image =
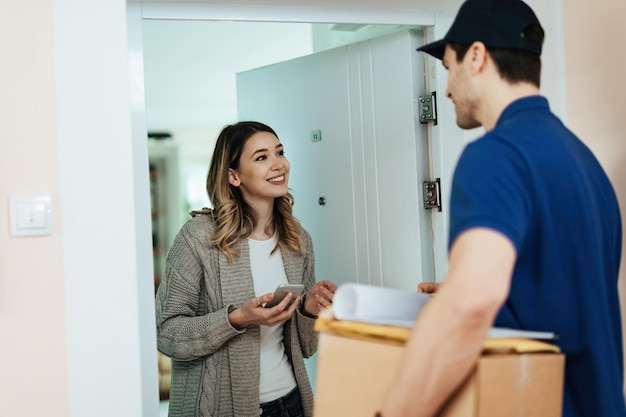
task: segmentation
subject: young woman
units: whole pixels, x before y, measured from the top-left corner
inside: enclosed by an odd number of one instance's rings
[[[212,158],[207,179],[207,191],[214,208],[191,213],[193,217],[180,230],[168,254],[165,274],[157,292],[156,302],[158,350],[172,358],[172,374],[169,417],[212,416],[254,417],[259,416],[287,417],[312,416],[313,395],[303,361],[317,350],[317,335],[313,328],[314,320],[320,311],[331,304],[336,285],[328,281],[315,282],[313,245],[310,236],[292,215],[293,199],[288,188],[290,166],[277,135],[270,127],[258,122],[240,122],[223,129],[218,138]],[[305,295],[296,297],[290,293],[274,307],[265,307],[274,297],[273,292],[279,284],[304,284]]]

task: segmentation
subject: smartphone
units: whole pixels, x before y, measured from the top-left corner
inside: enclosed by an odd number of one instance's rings
[[[274,299],[266,304],[265,307],[269,308],[273,307],[282,301],[285,296],[290,292],[293,293],[293,297],[294,299],[298,296],[302,294],[304,290],[304,284],[280,284],[276,289],[274,293]]]

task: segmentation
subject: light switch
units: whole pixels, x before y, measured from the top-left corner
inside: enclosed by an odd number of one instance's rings
[[[42,203],[17,203],[17,229],[40,229],[46,227],[46,206]]]
[[[27,236],[48,235],[52,234],[52,213],[51,196],[41,195],[10,197],[10,214],[11,236]]]

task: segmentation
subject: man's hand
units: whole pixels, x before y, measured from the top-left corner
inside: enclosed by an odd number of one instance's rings
[[[418,284],[418,292],[421,293],[433,294],[437,292],[438,291],[441,284],[439,283],[435,283],[425,282],[427,283],[422,283]]]

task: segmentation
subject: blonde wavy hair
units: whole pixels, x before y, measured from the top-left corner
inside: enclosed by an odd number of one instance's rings
[[[243,197],[239,188],[231,185],[228,180],[229,168],[238,169],[243,148],[249,138],[257,132],[268,132],[278,137],[275,131],[267,125],[252,121],[243,121],[235,124],[226,126],[219,134],[212,157],[206,183],[206,190],[214,209],[208,211],[217,226],[213,242],[227,257],[231,263],[239,254],[236,247],[239,242],[246,239],[251,235],[253,228],[257,221],[256,213]],[[281,251],[290,250],[300,254],[304,252],[300,230],[300,224],[292,213],[294,199],[291,193],[287,194],[274,200],[273,217],[271,223],[266,226],[265,232],[270,235],[272,227],[277,240],[277,244],[272,253],[280,248]],[[205,209],[201,213],[208,213]]]

